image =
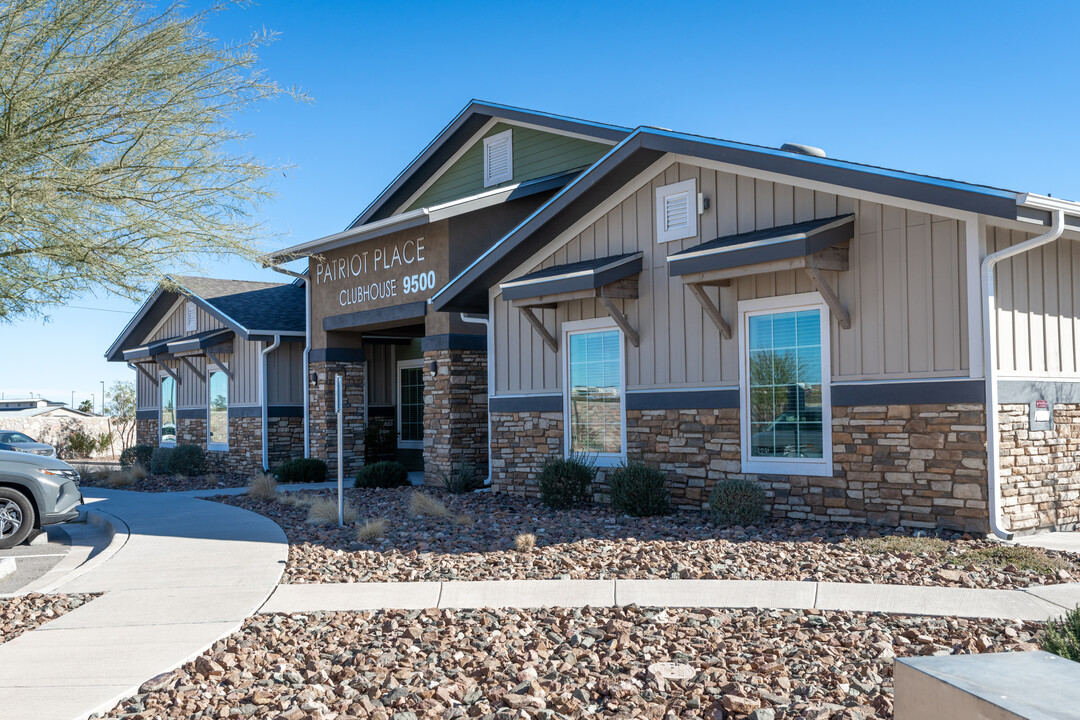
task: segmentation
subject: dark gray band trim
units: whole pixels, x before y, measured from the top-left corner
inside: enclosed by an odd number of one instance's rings
[[[627,392],[626,397],[626,410],[633,410],[725,409],[739,407],[739,389],[730,389],[691,391],[659,391]]]
[[[334,362],[354,362],[361,363],[365,361],[366,357],[363,348],[323,348],[321,349],[312,349],[309,353],[309,364],[313,363]]]
[[[1080,380],[1073,381],[1033,380],[1000,380],[998,386],[998,404],[1025,404],[1035,400],[1045,400],[1057,404],[1075,404],[1080,403]]]
[[[421,348],[423,352],[439,350],[487,350],[487,340],[486,335],[479,334],[449,333],[422,337]]]
[[[303,417],[304,409],[302,405],[270,405],[268,408],[268,418],[280,418]]]
[[[514,397],[489,397],[488,402],[489,412],[561,412],[563,408],[563,395],[534,395]]]
[[[832,406],[892,405],[966,403],[984,403],[985,387],[983,380],[960,380],[854,384],[850,385],[833,384],[831,388]]]
[[[181,408],[177,410],[177,419],[197,419],[206,420],[207,416],[207,410],[204,408]]]
[[[261,417],[261,407],[257,406],[245,406],[241,407],[228,407],[228,416],[230,419],[235,418],[240,418]]]
[[[158,420],[158,409],[145,409],[136,411],[136,420]]]
[[[322,323],[324,331],[331,331],[352,328],[359,329],[372,328],[389,324],[421,319],[425,317],[427,305],[427,301],[417,301],[398,305],[325,317]]]

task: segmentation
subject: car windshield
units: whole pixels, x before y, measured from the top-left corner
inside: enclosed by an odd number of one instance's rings
[[[27,443],[32,443],[36,441],[20,433],[14,432],[0,432],[0,443],[12,444]]]

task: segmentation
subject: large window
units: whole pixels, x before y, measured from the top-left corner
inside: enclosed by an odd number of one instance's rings
[[[208,386],[208,449],[217,450],[228,450],[228,377],[225,372],[218,370],[210,371]]]
[[[398,363],[398,413],[399,433],[398,448],[422,449],[424,437],[424,393],[423,360],[402,361]]]
[[[566,411],[568,438],[567,447],[571,453],[586,453],[595,457],[598,464],[615,464],[625,456],[625,431],[623,405],[623,348],[622,333],[606,319],[564,323],[566,338]]]
[[[754,472],[831,475],[831,417],[829,397],[828,309],[815,293],[741,302],[743,353],[741,367],[742,379],[742,455],[744,471]]]
[[[176,381],[170,376],[163,376],[160,381],[160,436],[159,445],[164,446],[171,446],[176,444],[177,434],[176,391]]]

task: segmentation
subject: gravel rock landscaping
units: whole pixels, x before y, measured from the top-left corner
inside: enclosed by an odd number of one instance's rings
[[[291,720],[417,720],[423,718],[679,718],[775,720],[868,720],[893,717],[892,658],[899,656],[1033,650],[1039,624],[842,613],[688,610],[628,607],[607,609],[487,610],[453,612],[442,610],[255,616],[239,632],[220,641],[196,660],[143,684],[139,694],[118,704],[105,718],[207,718],[252,717]]]
[[[109,473],[95,473],[88,476],[84,475],[80,482],[81,486],[155,493],[196,490],[209,490],[245,487],[251,478],[241,475],[221,475],[213,474],[191,477],[167,475],[149,475],[144,478],[135,479],[134,484],[126,486],[116,485],[109,478]]]
[[[0,643],[4,643],[59,617],[93,599],[95,595],[88,594],[72,595],[51,595],[31,593],[26,595],[8,598],[0,598]]]
[[[1012,589],[1080,580],[1080,557],[1064,553],[1003,545],[995,541],[948,534],[919,537],[856,525],[775,521],[751,528],[720,528],[711,523],[706,513],[681,511],[665,517],[635,518],[620,516],[604,505],[555,512],[534,501],[502,494],[480,493],[456,496],[426,488],[424,492],[444,502],[448,516],[414,516],[410,511],[411,487],[388,490],[347,490],[347,503],[359,512],[354,526],[343,528],[307,524],[307,507],[242,496],[215,498],[273,518],[285,531],[290,543],[290,556],[283,582],[298,583],[569,578],[579,579],[642,578],[798,580]],[[385,519],[385,529],[375,538],[359,541],[356,527],[378,518]],[[536,537],[534,549],[515,550],[515,537],[530,533]],[[304,498],[331,496],[324,492],[295,494]]]

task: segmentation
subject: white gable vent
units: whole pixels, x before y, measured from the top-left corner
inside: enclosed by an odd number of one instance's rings
[[[695,179],[688,180],[657,188],[656,195],[657,241],[661,243],[697,236],[697,225],[698,205]]]
[[[484,139],[484,186],[487,187],[512,180],[513,176],[512,137],[512,130],[508,130]]]
[[[187,301],[185,308],[185,332],[195,332],[197,325],[197,307],[193,302]]]

